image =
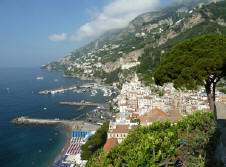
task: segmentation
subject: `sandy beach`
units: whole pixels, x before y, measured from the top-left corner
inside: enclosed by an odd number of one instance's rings
[[[62,150],[58,157],[57,157],[52,166],[54,166],[56,163],[58,161],[64,157],[66,153],[68,148],[69,148],[71,139],[72,137],[72,131],[76,129],[79,130],[77,129],[88,132],[95,131],[100,127],[99,125],[95,125],[84,121],[75,121],[71,123],[62,123],[62,126],[64,126],[67,132],[65,133],[66,141],[65,145]]]

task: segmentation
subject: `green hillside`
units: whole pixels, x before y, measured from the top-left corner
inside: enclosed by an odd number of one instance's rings
[[[172,39],[169,39],[166,43],[155,48],[151,47],[146,47],[145,52],[140,59],[141,64],[138,67],[136,72],[140,74],[140,78],[147,84],[151,82],[150,77],[157,67],[159,66],[162,56],[168,51],[176,44],[186,39],[193,38],[193,37],[205,34],[215,33],[219,33],[225,35],[226,35],[226,25],[221,25],[216,21],[219,19],[226,20],[226,1],[216,3],[212,3],[197,10],[196,12],[200,13],[205,20],[199,24],[188,30],[184,32],[181,32],[179,35]],[[176,27],[173,27],[178,29],[178,31],[180,31],[183,24],[181,24]],[[185,21],[186,23],[186,18]]]
[[[174,45],[186,39],[205,34],[214,33],[220,33],[226,35],[226,1],[208,4],[214,0],[188,0],[190,1],[181,0],[171,6],[159,10],[154,12],[148,12],[140,15],[130,22],[128,26],[123,29],[113,30],[106,33],[96,40],[85,46],[72,52],[67,56],[58,62],[53,62],[42,67],[42,69],[55,70],[63,71],[66,76],[79,77],[93,79],[99,79],[107,84],[117,83],[117,85],[121,85],[130,78],[137,72],[141,80],[148,85],[153,82],[152,78],[152,74],[159,65],[162,57]],[[133,60],[132,53],[144,49],[143,55],[138,54],[140,65],[131,67],[126,69],[122,68],[123,64],[137,62],[137,59]],[[125,59],[129,57],[130,62]]]

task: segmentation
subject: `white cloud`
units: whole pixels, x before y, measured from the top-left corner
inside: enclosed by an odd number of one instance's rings
[[[71,38],[71,40],[78,41],[90,39],[94,38],[98,36],[111,29],[122,28],[127,26],[130,21],[140,14],[150,11],[154,10],[159,4],[161,0],[111,0],[109,4],[104,7],[102,12],[98,14],[98,16],[90,22],[87,23],[81,26]]]
[[[63,32],[64,33],[59,34],[55,34],[48,36],[48,39],[54,42],[59,42],[63,41],[67,39],[67,34]]]

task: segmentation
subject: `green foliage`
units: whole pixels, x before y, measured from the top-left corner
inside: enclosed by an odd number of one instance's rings
[[[225,78],[221,80],[219,84],[216,85],[217,89],[221,92],[225,94],[226,94],[226,76]]]
[[[146,47],[145,52],[139,60],[141,63],[138,67],[137,72],[143,75],[148,74],[149,76],[158,68],[160,64],[161,58],[164,54],[163,55],[162,51],[166,52],[170,50],[173,46],[186,39],[189,39],[197,36],[200,35],[211,33],[215,33],[220,32],[225,35],[226,35],[226,31],[225,27],[221,26],[216,23],[205,21],[193,27],[193,28],[181,33],[181,34],[174,38],[169,40],[164,44],[156,48],[147,48]],[[145,82],[149,83],[147,82],[149,81],[144,79],[149,77],[143,77]]]
[[[83,145],[81,147],[82,152],[81,157],[84,160],[88,160],[91,156],[93,154],[100,148],[103,147],[106,141],[107,137],[107,133],[109,126],[109,122],[104,123],[101,127],[101,128],[98,129],[94,135],[89,138],[87,142]]]
[[[186,39],[189,39],[198,36],[212,33],[226,35],[226,31],[225,27],[221,25],[216,22],[213,22],[213,20],[222,19],[226,20],[226,1],[221,1],[223,2],[211,3],[211,4],[195,10],[194,12],[202,14],[202,16],[206,20],[202,22],[189,29],[184,32],[182,32],[182,28],[181,26],[192,16],[186,16],[184,20],[181,23],[183,24],[176,25],[173,29],[179,33],[179,35],[171,39],[170,39],[164,44],[154,48],[153,47],[149,47],[145,49],[145,52],[139,60],[141,63],[138,67],[137,71],[148,85],[149,81],[144,79],[147,78],[148,80],[148,77],[141,76],[146,74],[151,75],[157,69],[160,64],[161,58],[163,56],[162,51],[167,52],[175,45],[182,41]]]
[[[226,89],[219,89],[219,91],[225,94],[226,94]]]
[[[158,96],[163,96],[164,92],[163,94],[163,90],[159,89],[161,88],[156,87],[152,87],[151,89],[152,93],[155,93],[160,95]]]
[[[183,121],[179,121],[178,124],[179,127],[183,127],[183,130],[186,126],[186,124],[189,124],[188,129],[185,129],[191,134],[187,136],[187,134],[182,132],[181,138],[187,139],[186,140],[186,145],[185,145],[178,150],[178,155],[180,155],[184,161],[185,166],[191,167],[195,166],[200,167],[208,166],[213,167],[211,166],[221,167],[220,165],[218,166],[215,161],[214,157],[215,155],[215,151],[217,143],[219,137],[219,133],[216,129],[214,125],[213,118],[213,114],[203,115],[205,114],[199,114],[198,116],[196,115],[191,115],[190,118]]]
[[[123,71],[119,68],[117,68],[117,69],[111,72],[107,73],[105,71],[101,70],[99,70],[95,71],[94,76],[95,77],[103,79],[105,84],[111,84],[115,82],[118,82],[119,80],[119,74]]]
[[[106,84],[110,84],[114,82],[118,82],[119,80],[119,76],[118,76],[121,70],[120,68],[117,69],[109,73],[106,73],[105,78],[107,79],[104,81]]]
[[[208,5],[203,7],[204,8],[199,9],[203,16],[203,17],[208,18],[210,17],[210,19],[215,20],[220,19],[218,18],[225,19],[226,19],[226,1],[220,1],[222,2],[212,3]],[[211,11],[212,15],[207,16],[207,13],[210,13]]]
[[[215,86],[219,87],[224,87],[226,85],[224,83],[220,83]]]
[[[145,86],[151,86],[149,85],[154,84],[154,81],[152,77],[151,73],[149,74],[139,74],[139,78],[142,83],[144,83]]]
[[[209,34],[211,35],[205,35],[197,37],[192,39],[186,40],[180,43],[171,49],[162,60],[160,67],[156,71],[154,75],[157,84],[162,85],[165,83],[170,82],[174,83],[174,86],[178,88],[196,89],[198,85],[205,85],[207,80],[212,76],[216,76],[216,78],[220,78],[226,75],[226,37],[221,35]]]
[[[197,139],[190,141],[188,138],[192,139],[193,132],[198,131],[202,132],[205,136],[198,132],[197,134],[201,141],[195,144],[190,151],[195,162],[197,164],[196,160],[202,163],[208,162],[209,164],[214,162],[207,158],[214,158],[209,156],[209,152],[204,148],[211,147],[213,155],[214,151],[216,143],[209,145],[210,138],[214,137],[215,129],[213,118],[213,113],[208,113],[198,112],[194,114],[186,117],[179,121],[175,124],[171,124],[170,122],[154,122],[151,126],[145,127],[138,127],[136,130],[132,131],[124,141],[113,148],[108,152],[104,153],[100,150],[94,155],[92,157],[88,163],[86,167],[102,167],[115,166],[113,167],[126,166],[130,167],[139,166],[149,166],[151,167],[156,166],[160,163],[165,162],[165,160],[169,159],[173,162],[175,162],[178,155],[182,156],[186,153],[178,149],[180,141],[185,140],[191,144]],[[195,148],[202,148],[202,152],[198,153],[194,153],[198,150]],[[200,155],[203,159],[195,159],[195,157]],[[202,143],[203,140],[206,141]]]

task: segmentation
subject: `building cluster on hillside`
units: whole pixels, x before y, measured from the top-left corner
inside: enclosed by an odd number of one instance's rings
[[[184,91],[176,90],[173,86],[173,84],[166,84],[162,87],[160,87],[153,85],[150,87],[143,87],[137,76],[135,76],[130,83],[123,84],[122,89],[120,94],[117,98],[118,103],[118,107],[120,112],[116,115],[115,120],[110,122],[108,134],[108,139],[104,147],[104,152],[108,151],[112,147],[117,143],[121,143],[123,139],[127,137],[128,133],[139,125],[143,126],[147,126],[158,120],[161,121],[167,120],[170,121],[175,121],[180,119],[184,116],[191,114],[198,110],[208,110],[209,106],[207,96],[203,87],[201,87],[196,91],[190,91],[188,90]],[[216,100],[221,99],[221,93],[216,90]],[[158,92],[155,91],[158,90]]]
[[[102,53],[109,52],[107,53],[112,54],[121,46],[118,44],[104,44],[102,48],[96,49],[93,50],[88,53],[87,54],[80,57],[75,60],[76,61],[71,62],[70,66],[67,69],[67,71],[76,72],[76,70],[79,70],[83,72],[83,74],[89,75],[92,76],[94,75],[94,69],[97,69],[102,67],[103,65],[101,62],[102,57]],[[121,51],[119,51],[115,54],[123,54],[123,52]]]
[[[146,36],[145,32],[141,32],[140,34],[139,32],[134,35],[138,38],[141,37],[145,37]]]

